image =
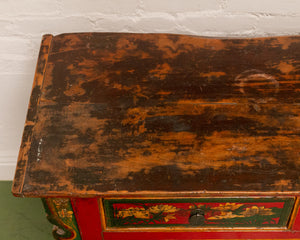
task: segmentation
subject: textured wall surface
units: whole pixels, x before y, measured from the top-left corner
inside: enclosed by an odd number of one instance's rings
[[[0,143],[0,180],[11,180],[13,176],[30,94],[41,36],[46,33],[57,34],[65,32],[85,32],[89,31],[108,32],[151,32],[188,34],[215,37],[253,37],[279,35],[296,35],[300,33],[300,0],[163,0],[36,0],[0,0],[0,7]]]

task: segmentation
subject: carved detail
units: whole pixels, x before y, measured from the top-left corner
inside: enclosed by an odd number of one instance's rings
[[[71,240],[81,240],[80,234],[78,228],[71,204],[69,199],[65,198],[45,198],[47,199],[42,199],[47,216],[48,221],[54,225],[52,234],[56,240],[62,240],[66,239]]]

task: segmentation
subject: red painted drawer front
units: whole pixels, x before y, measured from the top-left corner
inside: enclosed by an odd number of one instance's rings
[[[166,227],[234,227],[249,227],[286,228],[294,202],[294,198],[201,198],[185,198],[183,199],[104,199],[104,207],[106,218],[106,223],[107,227],[118,228],[132,228],[141,227],[145,228]],[[196,223],[192,221],[190,217],[198,211],[201,211],[200,222]]]

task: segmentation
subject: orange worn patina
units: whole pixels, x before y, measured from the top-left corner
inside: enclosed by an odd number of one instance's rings
[[[189,36],[166,34],[87,33],[55,35],[46,35],[43,40],[39,59],[12,192],[20,196],[96,196],[127,191],[131,193],[146,192],[198,192],[203,191],[232,192],[265,192],[276,191],[299,192],[300,130],[300,66],[299,61],[300,37],[281,37],[249,39],[213,39]]]

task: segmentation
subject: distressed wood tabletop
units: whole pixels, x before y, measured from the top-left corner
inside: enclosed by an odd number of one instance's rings
[[[47,35],[43,36],[14,182],[13,193],[18,196],[97,196],[110,193],[165,192],[235,191],[250,192],[300,192],[300,139],[300,36],[245,39],[213,39],[194,36],[162,34],[90,33]]]

